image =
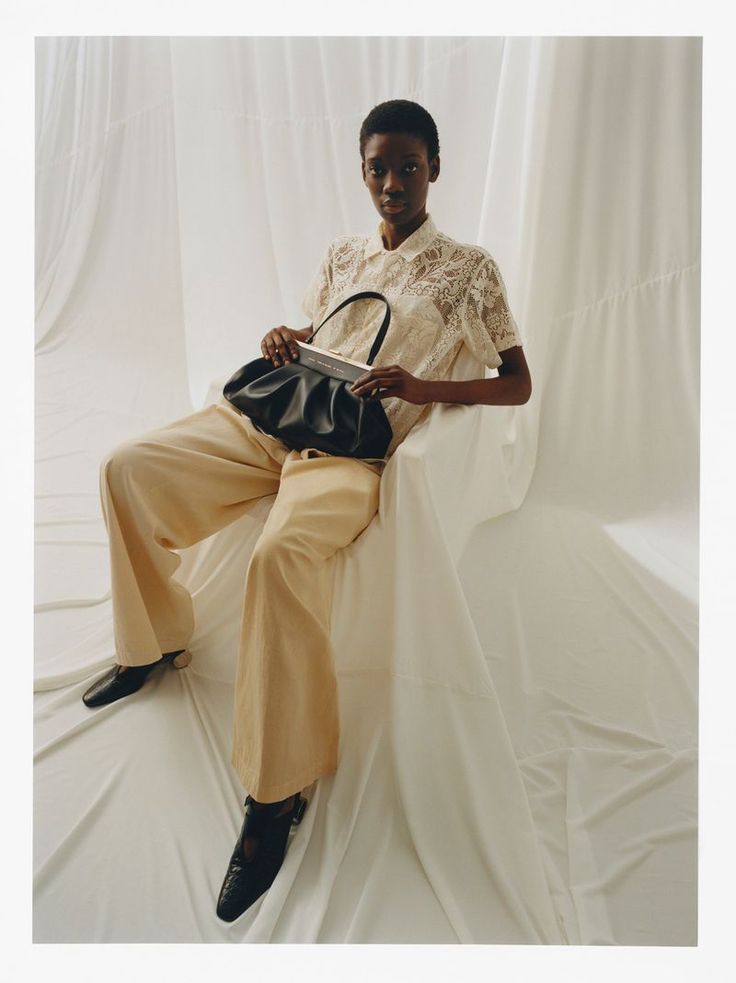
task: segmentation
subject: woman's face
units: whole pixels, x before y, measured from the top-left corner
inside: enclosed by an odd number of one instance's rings
[[[427,156],[427,146],[422,138],[403,133],[373,134],[365,144],[362,165],[362,176],[378,212],[387,225],[400,226],[411,225],[413,221],[426,217],[426,202],[429,183],[436,181],[440,168],[439,155],[430,163]],[[390,207],[389,202],[401,203],[402,207]]]

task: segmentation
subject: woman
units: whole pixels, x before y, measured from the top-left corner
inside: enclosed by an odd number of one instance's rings
[[[438,230],[426,209],[428,191],[441,172],[436,124],[425,108],[404,99],[377,105],[362,123],[359,139],[362,178],[382,219],[374,236],[338,236],[331,244],[302,302],[311,326],[297,331],[282,325],[265,334],[261,353],[277,366],[298,356],[296,339],[305,340],[341,298],[366,288],[380,291],[391,302],[392,321],[376,362],[351,388],[360,399],[381,399],[394,435],[383,459],[337,457],[312,448],[296,451],[261,431],[225,400],[118,446],[102,463],[100,488],[110,544],[116,653],[120,661],[88,689],[83,698],[88,707],[106,704],[137,691],[157,666],[188,661],[187,645],[194,627],[190,595],[172,576],[181,560],[175,552],[204,539],[245,513],[257,497],[277,493],[247,569],[234,704],[233,765],[248,793],[244,820],[217,901],[217,915],[232,922],[269,888],[282,864],[292,822],[298,822],[305,804],[299,793],[336,767],[339,735],[337,693],[329,631],[329,559],[364,530],[378,511],[380,476],[392,454],[434,402],[522,404],[531,396],[530,376],[500,271],[489,253],[481,247],[459,243]],[[355,302],[323,327],[317,344],[364,362],[376,332],[377,300]],[[445,380],[463,343],[486,365],[499,369],[499,377],[458,382]]]

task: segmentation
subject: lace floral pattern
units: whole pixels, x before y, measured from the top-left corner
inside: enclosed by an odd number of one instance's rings
[[[504,281],[492,256],[480,246],[459,243],[437,230],[429,214],[424,223],[395,250],[385,250],[380,229],[372,236],[339,236],[331,243],[302,300],[302,310],[316,327],[343,298],[360,290],[371,289],[384,293],[392,308],[391,322],[384,342],[374,364],[398,364],[419,378],[444,379],[463,342],[481,363],[495,369],[503,362],[498,352],[523,343],[509,307]],[[381,301],[370,299],[352,303],[328,321],[318,333],[314,343],[340,352],[344,355],[365,362],[386,308]],[[386,461],[429,407],[387,397],[382,403],[395,434],[385,457]]]

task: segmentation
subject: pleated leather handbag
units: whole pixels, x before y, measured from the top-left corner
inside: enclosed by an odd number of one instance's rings
[[[349,386],[372,365],[381,347],[390,323],[391,313],[389,301],[380,293],[366,289],[344,299],[321,323],[304,342],[299,342],[299,359],[275,368],[270,360],[262,357],[247,363],[230,378],[223,389],[223,395],[236,409],[248,416],[259,430],[282,440],[289,448],[300,450],[310,447],[335,455],[362,458],[382,458],[394,434],[380,400],[368,401],[350,391]],[[362,299],[380,299],[386,306],[386,312],[374,340],[366,363],[360,363],[312,346],[313,339],[324,324],[347,305]]]

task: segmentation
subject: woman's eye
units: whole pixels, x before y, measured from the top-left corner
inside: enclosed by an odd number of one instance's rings
[[[370,173],[379,176],[383,171],[379,168],[370,167],[369,170]],[[416,169],[418,165],[414,163],[407,165],[405,169],[411,168]]]

